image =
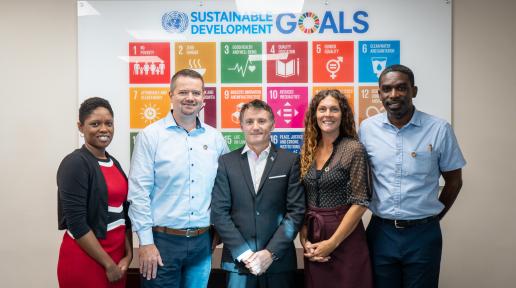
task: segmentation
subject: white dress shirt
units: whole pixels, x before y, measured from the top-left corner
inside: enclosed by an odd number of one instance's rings
[[[269,146],[258,155],[246,144],[243,150],[242,149],[242,154],[247,153],[247,157],[252,178],[254,186],[255,193],[257,193],[266,164],[269,153],[270,151],[271,145],[269,142]]]
[[[252,178],[254,187],[255,193],[257,193],[266,164],[269,153],[270,151],[271,145],[269,142],[269,146],[258,155],[246,144],[243,150],[242,149],[242,154],[247,153],[247,157]],[[247,250],[237,257],[237,261],[241,261],[250,257],[253,253],[251,250]]]

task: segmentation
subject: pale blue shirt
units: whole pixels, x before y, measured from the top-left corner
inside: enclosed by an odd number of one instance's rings
[[[373,187],[373,194],[369,209],[376,215],[382,218],[397,220],[408,220],[419,219],[439,214],[445,206],[438,200],[439,194],[439,179],[442,172],[451,171],[464,167],[466,163],[451,127],[446,121],[420,111],[415,110],[412,120],[400,129],[390,123],[385,112],[374,116],[363,121],[359,131],[360,140],[366,149],[372,170]]]
[[[129,215],[133,225],[133,231],[137,232],[141,245],[153,244],[152,226],[162,226],[178,229],[210,226],[210,211],[211,195],[217,170],[219,156],[229,151],[227,144],[219,131],[197,120],[197,127],[189,132],[177,125],[170,111],[166,117],[148,126],[138,134],[133,152],[129,177],[129,184],[128,201],[130,202]]]

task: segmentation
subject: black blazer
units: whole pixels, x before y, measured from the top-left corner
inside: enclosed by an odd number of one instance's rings
[[[300,181],[299,159],[297,155],[282,149],[278,149],[272,144],[258,191],[255,193],[247,157],[247,154],[241,154],[243,147],[220,157],[217,174],[212,196],[211,213],[211,219],[224,244],[222,256],[222,268],[229,271],[250,273],[243,264],[235,259],[249,248],[254,252],[267,249],[279,258],[272,263],[267,272],[278,272],[291,271],[297,268],[296,254],[293,242],[303,221],[305,209],[305,200],[304,189]]]
[[[100,169],[97,158],[83,145],[80,149],[77,149],[63,159],[58,169],[57,175],[58,197],[58,226],[59,230],[69,230],[75,239],[78,239],[85,235],[91,229],[97,238],[106,238],[108,215],[107,188],[104,177]],[[130,221],[128,217],[128,202],[124,201],[124,209],[126,229],[130,229]],[[106,152],[107,157],[111,158],[115,165],[126,179],[128,178],[123,171],[118,161]]]

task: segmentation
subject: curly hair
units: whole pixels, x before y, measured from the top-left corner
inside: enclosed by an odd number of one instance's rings
[[[321,101],[328,96],[335,98],[338,102],[342,115],[339,131],[339,137],[347,137],[355,139],[358,139],[353,113],[345,96],[338,90],[322,90],[314,96],[306,112],[304,121],[305,129],[303,140],[304,142],[301,151],[301,174],[302,178],[306,174],[313,162],[318,144],[322,137],[320,128],[317,123],[317,109]]]

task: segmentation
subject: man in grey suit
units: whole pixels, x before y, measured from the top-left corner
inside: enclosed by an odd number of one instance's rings
[[[304,217],[305,207],[304,189],[300,181],[299,160],[297,155],[274,146],[270,140],[271,132],[274,128],[274,115],[270,106],[260,100],[254,100],[241,107],[240,124],[245,135],[246,145],[241,148],[220,157],[218,169],[212,196],[211,219],[224,244],[222,256],[222,268],[228,272],[227,283],[228,288],[243,287],[292,287],[294,274],[297,267],[295,248],[293,243]]]

